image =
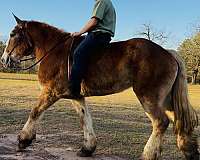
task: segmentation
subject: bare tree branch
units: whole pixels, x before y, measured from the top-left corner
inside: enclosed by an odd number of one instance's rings
[[[167,40],[169,36],[169,34],[168,34],[163,31],[156,31],[152,25],[150,24],[152,23],[144,23],[146,24],[142,24],[142,27],[140,31],[138,31],[136,35],[142,36],[143,38],[147,38],[149,40],[154,41],[161,45],[162,45],[167,42]]]

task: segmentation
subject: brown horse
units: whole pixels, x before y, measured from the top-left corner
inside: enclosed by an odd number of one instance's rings
[[[174,129],[177,136],[177,146],[184,154],[187,160],[199,160],[198,144],[196,138],[193,134],[194,129],[198,124],[198,120],[197,115],[189,103],[188,98],[186,78],[184,68],[182,62],[178,56],[169,52],[153,42],[143,39],[136,38],[125,41],[111,43],[107,48],[98,49],[98,54],[90,57],[88,68],[81,85],[83,97],[92,96],[99,96],[117,93],[126,89],[132,87],[152,123],[153,129],[152,133],[145,147],[141,158],[145,160],[156,160],[161,158],[161,148],[163,136],[169,124],[169,121],[172,120],[174,124]],[[25,56],[29,56],[32,52],[36,57],[37,61],[40,61],[38,73],[38,78],[42,89],[38,106],[33,107],[29,117],[18,137],[19,142],[18,147],[21,151],[30,145],[36,134],[37,121],[44,111],[61,98],[67,98],[68,88],[68,58],[71,51],[71,47],[73,40],[70,34],[49,25],[43,23],[32,21],[23,21],[15,17],[18,23],[11,34],[2,58],[2,63],[6,66],[13,66],[11,65],[17,63]],[[97,142],[95,134],[92,125],[92,120],[84,98],[77,100],[73,100],[74,106],[80,117],[81,125],[84,132],[84,145],[78,153],[79,156],[91,156],[95,150]],[[74,44],[78,44],[78,40],[74,40]]]

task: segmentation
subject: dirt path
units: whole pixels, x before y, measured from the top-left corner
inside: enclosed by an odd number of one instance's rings
[[[34,147],[33,146],[29,147],[26,151],[22,153],[16,152],[16,145],[17,147],[16,139],[16,135],[10,134],[6,134],[8,135],[0,135],[0,160],[126,160],[115,156],[114,156],[96,155],[94,157],[90,158],[80,158],[76,156],[76,152],[71,148],[66,149],[58,148]],[[41,140],[40,136],[38,136],[38,140],[34,143],[36,143]]]

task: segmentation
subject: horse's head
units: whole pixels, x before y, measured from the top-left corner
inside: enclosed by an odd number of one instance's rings
[[[7,42],[6,47],[3,54],[1,58],[1,61],[5,68],[10,67],[8,68],[12,68],[16,66],[20,63],[20,61],[24,56],[28,56],[32,53],[34,49],[34,45],[30,36],[27,30],[27,21],[23,21],[18,18],[14,15],[15,21],[16,19],[17,24],[13,30],[11,32],[9,38]]]

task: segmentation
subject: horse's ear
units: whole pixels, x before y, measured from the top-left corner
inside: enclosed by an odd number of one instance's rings
[[[18,24],[22,24],[24,22],[16,16],[14,15],[16,14],[12,13],[17,23]]]

